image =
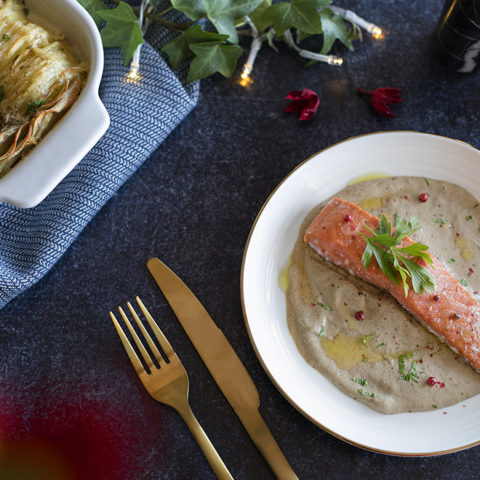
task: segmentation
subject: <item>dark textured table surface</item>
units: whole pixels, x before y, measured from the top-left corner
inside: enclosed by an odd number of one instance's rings
[[[219,76],[202,81],[199,105],[94,218],[45,279],[0,310],[0,397],[2,428],[26,443],[4,445],[5,451],[37,471],[27,478],[43,479],[42,468],[34,467],[40,446],[45,458],[67,458],[79,479],[121,480],[206,479],[215,478],[182,419],[171,409],[153,401],[139,383],[109,319],[107,311],[140,295],[171,341],[189,373],[191,407],[236,479],[270,479],[272,474],[226,402],[146,270],[146,262],[152,255],[162,258],[191,287],[228,338],[259,388],[262,414],[301,479],[407,479],[478,479],[479,447],[437,458],[400,458],[371,453],[342,442],[311,423],[279,393],[262,368],[249,341],[242,314],[240,298],[240,272],[245,242],[258,211],[277,184],[300,162],[326,146],[352,136],[387,130],[415,130],[453,137],[480,147],[480,72],[463,76],[445,71],[430,57],[429,42],[443,3],[439,0],[420,1],[372,0],[366,3],[338,2],[382,26],[388,33],[383,41],[375,42],[367,35],[352,54],[339,46],[335,52],[346,59],[342,68],[320,64],[306,70],[297,56],[284,46],[278,54],[266,47],[260,52],[253,74],[254,83],[249,90]],[[403,88],[405,103],[393,107],[397,116],[393,119],[378,117],[355,91],[357,85],[370,90],[381,85]],[[314,120],[302,123],[283,111],[287,91],[304,88],[316,90],[322,100]],[[16,480],[10,475],[0,472],[1,479]]]

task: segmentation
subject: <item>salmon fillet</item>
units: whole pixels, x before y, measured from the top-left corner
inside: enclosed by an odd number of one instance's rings
[[[410,289],[406,298],[403,286],[395,283],[382,272],[374,258],[368,269],[364,268],[361,259],[367,243],[360,233],[372,236],[364,226],[365,224],[375,231],[379,223],[377,218],[353,203],[334,197],[317,216],[308,228],[304,237],[305,242],[324,258],[346,270],[350,273],[388,292],[419,321],[471,364],[476,371],[480,373],[480,305],[458,281],[450,274],[438,259],[431,255],[433,265],[429,266],[423,261],[418,262],[432,273],[436,280],[435,293],[424,292],[422,296]],[[402,247],[415,243],[407,236],[402,242]]]

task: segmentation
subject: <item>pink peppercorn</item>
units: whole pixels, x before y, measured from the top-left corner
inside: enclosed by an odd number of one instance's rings
[[[418,196],[420,197],[418,197],[421,202],[427,202],[428,198],[428,194],[424,193],[423,193]]]
[[[365,313],[362,311],[357,311],[355,314],[355,319],[358,321],[363,321],[365,318]]]
[[[429,377],[427,381],[429,386],[433,387],[436,386],[439,388],[443,388],[445,387],[445,383],[441,382],[434,377],[432,376],[430,377]]]
[[[344,217],[344,221],[347,223],[351,221],[352,221],[352,216],[350,214],[346,214]]]

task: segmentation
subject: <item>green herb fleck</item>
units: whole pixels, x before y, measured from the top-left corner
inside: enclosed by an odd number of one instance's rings
[[[325,325],[322,325],[320,329],[319,336],[322,337],[325,335],[325,331],[326,329]]]
[[[448,224],[448,221],[444,220],[446,219],[440,218],[434,218],[434,223],[444,224]]]
[[[467,287],[468,285],[468,284],[467,280],[463,279],[460,279],[459,282],[462,286]]]
[[[427,178],[424,178],[424,180],[427,186],[430,186],[429,182]]]
[[[24,11],[25,16],[28,16],[30,12],[31,11],[27,8],[23,8],[23,13]]]
[[[368,357],[363,357],[361,361],[364,363],[368,362]]]
[[[408,381],[413,381],[416,383],[418,383],[419,376],[417,370],[417,362],[415,359],[411,364],[410,369],[407,374],[405,363],[405,359],[410,359],[413,355],[412,351],[398,357],[398,361],[399,371],[403,380]]]
[[[357,392],[361,395],[370,398],[375,398],[376,394],[374,393],[366,392],[366,391],[362,389],[358,389]]]
[[[11,39],[11,37],[7,34],[3,33],[5,34],[2,34],[1,39],[2,43],[4,41],[7,41]]]
[[[2,86],[0,86],[0,102],[4,99],[5,95],[4,91],[4,87]]]
[[[437,409],[438,407],[435,403],[434,405],[433,403],[432,408]]]
[[[449,259],[448,262],[449,263],[455,263],[456,259],[455,261],[455,257],[454,259],[453,257]]]
[[[368,385],[368,381],[365,379],[361,379],[357,377],[353,377],[352,380],[353,381],[356,383],[361,385],[362,386],[366,386]]]
[[[327,311],[332,311],[332,310],[330,306],[320,302],[318,302],[318,305],[322,308]]]
[[[473,207],[473,208],[477,208],[479,205],[479,203],[476,203]]]
[[[362,262],[365,269],[369,267],[374,256],[383,274],[390,278],[394,283],[403,285],[405,295],[407,297],[410,286],[406,279],[409,278],[414,291],[420,295],[427,291],[432,293],[435,288],[435,279],[431,272],[414,261],[414,259],[422,260],[431,265],[433,261],[426,251],[429,247],[418,242],[404,247],[400,246],[402,240],[420,229],[421,225],[416,217],[411,217],[409,221],[394,214],[394,233],[389,221],[383,214],[380,218],[378,227],[375,232],[365,225],[366,229],[372,233],[374,237],[369,237],[362,233],[366,241],[366,247],[362,257]]]
[[[470,215],[466,216],[466,221],[470,221],[474,218]]]
[[[47,101],[43,99],[41,100],[35,100],[27,103],[27,109],[26,114],[28,114],[32,112],[35,112],[39,107],[43,106],[46,102]]]
[[[13,60],[12,64],[15,64],[16,61],[19,57],[19,55],[16,55]]]
[[[363,337],[362,335],[361,340],[364,346],[368,346],[371,340],[373,340],[376,336],[376,334],[369,334],[364,336]]]
[[[383,342],[379,344],[378,343],[377,347],[382,347],[386,344]]]

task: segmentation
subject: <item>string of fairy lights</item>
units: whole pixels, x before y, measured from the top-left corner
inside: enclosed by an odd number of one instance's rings
[[[275,31],[272,26],[268,32],[260,35],[256,27],[250,18],[247,16],[243,18],[250,29],[252,40],[247,60],[242,69],[238,82],[242,86],[247,87],[253,82],[251,75],[256,58],[264,43],[271,36],[275,36]],[[350,10],[331,5],[330,10],[352,24],[360,33],[362,28],[376,40],[382,39],[385,36],[383,30],[375,24],[366,20]],[[332,55],[326,55],[300,48],[294,40],[290,28],[283,33],[283,38],[287,44],[303,58],[326,63],[330,65],[339,66],[343,65],[343,58]],[[139,72],[140,68],[141,43],[135,51],[130,66],[130,70],[126,78],[127,82],[136,83],[142,78]],[[150,22],[145,13],[151,9],[148,0],[142,0],[139,10],[138,23],[144,35]]]

